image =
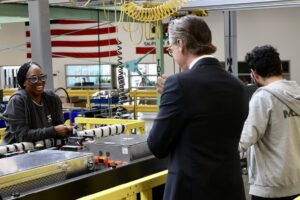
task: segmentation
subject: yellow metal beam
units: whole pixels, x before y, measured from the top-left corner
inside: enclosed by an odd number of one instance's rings
[[[147,98],[156,98],[157,100],[157,91],[155,90],[134,90],[129,92],[130,96],[134,99],[134,119],[137,119],[138,116],[137,115],[138,112],[157,112],[158,110],[158,106],[156,105],[146,105],[148,106],[142,105],[138,105],[138,98],[142,97]]]
[[[141,200],[152,200],[152,188],[160,185],[165,184],[168,171],[164,169],[164,171],[139,179],[136,180],[131,182],[114,187],[94,194],[84,197],[83,197],[78,200],[110,200],[115,199],[113,200],[124,199],[131,199],[135,197],[137,193],[141,193]]]
[[[75,123],[78,124],[86,124],[86,128],[89,129],[93,128],[92,127],[92,125],[98,125],[103,124],[107,125],[116,124],[124,124],[126,128],[124,132],[129,134],[132,133],[132,130],[135,129],[137,130],[137,134],[144,134],[145,132],[145,128],[144,130],[145,124],[144,120],[138,120],[120,119],[101,118],[92,118],[76,117],[75,119]]]
[[[152,200],[152,191],[150,190],[144,190],[146,191],[141,191],[140,194],[141,200]]]
[[[156,98],[157,94],[156,90],[133,90],[129,92],[130,96],[145,97],[151,97]]]
[[[158,106],[156,105],[139,105],[137,106],[136,107],[136,111],[139,112],[158,112]]]
[[[16,88],[12,88],[10,89],[4,89],[3,92],[3,96],[10,96],[15,92],[18,90]]]
[[[132,105],[121,105],[128,110],[134,110],[135,120],[137,117],[137,112],[158,112],[158,106],[156,105],[139,105],[138,102],[138,98],[142,97],[147,98],[156,98],[158,93],[154,90],[134,90],[129,92],[129,94],[134,100],[134,104]],[[89,108],[91,107],[91,98],[93,94],[99,91],[100,90],[67,90],[68,93],[70,97],[82,97],[86,99],[86,107]],[[13,89],[4,89],[3,92],[3,96],[11,96],[17,89],[11,88]],[[109,106],[116,106],[115,104],[113,105],[106,105]]]
[[[89,108],[91,107],[91,105],[90,101],[93,94],[99,91],[100,90],[67,90],[69,96],[72,97],[85,97],[86,101],[86,107]]]
[[[5,134],[5,128],[0,128],[0,143],[2,143],[3,138]]]

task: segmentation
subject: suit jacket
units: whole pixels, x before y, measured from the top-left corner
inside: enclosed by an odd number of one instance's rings
[[[165,83],[164,91],[161,97],[161,102],[158,115],[154,121],[153,126],[149,134],[148,141],[149,148],[156,157],[161,158],[170,155],[169,171],[164,194],[164,200],[218,200],[222,199],[227,200],[244,200],[245,196],[240,168],[240,160],[238,150],[238,145],[244,121],[246,119],[248,111],[248,101],[245,100],[244,85],[235,77],[223,70],[217,59],[213,58],[202,58],[188,71],[176,74],[168,78]]]

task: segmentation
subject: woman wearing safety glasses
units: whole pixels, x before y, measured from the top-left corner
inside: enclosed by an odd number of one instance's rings
[[[63,125],[64,122],[62,110],[62,104],[60,99],[53,91],[44,91],[45,83],[47,79],[47,75],[43,73],[40,65],[34,62],[27,62],[21,66],[17,74],[17,79],[20,89],[12,95],[8,103],[7,108],[3,116],[5,117],[7,126],[5,136],[3,140],[4,144],[10,144],[18,142],[34,142],[50,138],[63,138],[69,136],[72,132],[72,128]]]

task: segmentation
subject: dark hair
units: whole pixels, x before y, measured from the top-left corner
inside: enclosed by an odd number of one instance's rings
[[[192,15],[188,15],[178,19],[176,19],[169,23],[169,32],[170,42],[175,43],[177,39],[182,39],[186,50],[191,53],[195,55],[210,54],[214,53],[216,51],[216,47],[212,44],[212,37],[210,28],[208,26],[204,20],[197,16]]]
[[[249,68],[255,70],[257,74],[264,78],[269,78],[267,77],[282,75],[282,71],[281,62],[279,55],[279,54],[275,48],[270,45],[263,45],[265,46],[256,47],[250,52],[246,54],[245,59],[245,60],[248,64]]]
[[[27,62],[25,63],[20,67],[18,71],[17,76],[18,85],[23,89],[25,88],[24,85],[24,83],[26,79],[26,75],[29,69],[32,65],[35,65],[41,68],[41,67],[38,63],[34,62]]]

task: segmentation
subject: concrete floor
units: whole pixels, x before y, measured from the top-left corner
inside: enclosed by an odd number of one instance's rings
[[[145,120],[145,133],[148,134],[152,126],[154,118],[156,117],[156,113],[138,113],[138,119],[143,120]],[[243,175],[244,189],[245,187],[246,200],[250,200],[251,198],[251,196],[249,195],[249,191],[248,176],[247,175]]]

